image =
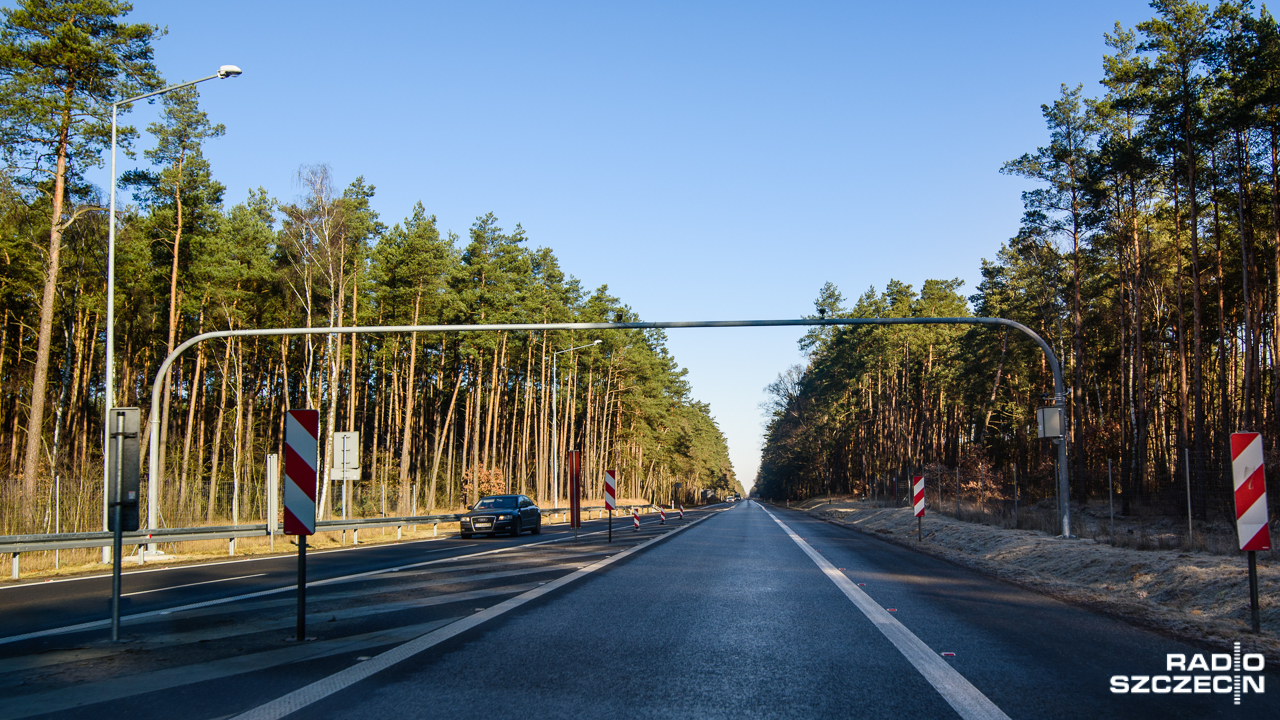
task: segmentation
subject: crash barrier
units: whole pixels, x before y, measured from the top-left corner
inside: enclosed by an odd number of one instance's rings
[[[110,547],[113,542],[113,532],[90,532],[0,536],[0,554],[11,554],[11,579],[18,579],[20,575],[20,556],[25,553],[89,548]],[[266,523],[253,524],[183,528],[163,528],[154,530],[123,533],[123,545],[142,545],[154,543],[173,543],[227,539],[229,554],[234,554],[234,543],[237,538],[270,537]],[[433,525],[433,536],[441,523],[459,522],[463,514],[434,514],[432,515],[377,518],[321,520],[316,523],[316,533],[352,531],[354,543],[358,544],[359,530],[396,527],[398,540],[405,526]],[[551,524],[568,521],[569,508],[540,508],[540,513]],[[652,513],[657,506],[645,504],[620,506],[618,510],[632,510],[638,528],[638,513],[642,510]],[[598,508],[583,508],[589,519],[604,516],[605,510]],[[139,552],[137,559],[139,564],[145,564],[145,555]],[[278,524],[274,535],[282,535],[282,525]]]

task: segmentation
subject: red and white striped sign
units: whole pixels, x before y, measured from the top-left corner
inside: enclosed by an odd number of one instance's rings
[[[679,507],[679,518],[683,520],[683,513],[684,513],[682,504]]]
[[[318,439],[319,415],[317,410],[290,410],[286,415],[285,442],[284,531],[285,535],[313,535],[315,530],[318,453]]]
[[[915,476],[913,479],[914,503],[915,515],[918,517],[923,517],[925,511],[924,488],[924,476]]]
[[[633,507],[633,526],[636,531],[638,531],[640,527],[640,523],[637,509]]]
[[[611,470],[606,470],[605,487],[605,505],[607,510],[611,511],[615,509],[616,505],[616,484],[615,471]]]
[[[1231,437],[1231,446],[1234,482],[1235,489],[1234,493],[1240,549],[1248,551],[1267,550],[1271,548],[1266,491],[1264,457],[1260,433],[1234,433]]]
[[[665,524],[666,517],[664,508],[661,506],[657,506],[660,514],[660,524]]]

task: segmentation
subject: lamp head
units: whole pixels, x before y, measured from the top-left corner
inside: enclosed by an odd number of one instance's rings
[[[598,345],[602,343],[602,341],[601,339],[597,339],[591,344],[596,345]]]
[[[220,79],[224,79],[241,75],[242,71],[238,66],[232,65],[223,65],[218,70],[217,74]]]

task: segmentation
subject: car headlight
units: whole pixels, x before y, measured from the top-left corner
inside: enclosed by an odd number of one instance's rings
[[[500,519],[505,520],[510,518],[510,516],[506,514],[502,514],[497,517]]]

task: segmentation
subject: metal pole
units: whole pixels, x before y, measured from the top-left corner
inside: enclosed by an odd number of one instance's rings
[[[113,513],[114,517],[113,546],[112,593],[111,606],[111,642],[119,642],[121,582],[123,516],[122,511],[122,469],[123,457],[124,413],[118,413],[116,420],[116,453]]]
[[[54,477],[55,481],[54,518],[54,530],[55,534],[60,533],[60,475],[55,472]],[[55,570],[59,568],[59,551],[55,549]]]
[[[1185,451],[1185,471],[1187,500],[1188,520],[1188,552],[1193,549],[1193,523],[1191,499],[1191,465],[1190,450],[1188,447]]]
[[[1016,461],[1013,466],[1014,482],[1014,529],[1018,529],[1019,523],[1019,503],[1018,480],[1018,467]]]
[[[114,290],[115,268],[116,178],[117,115],[119,104],[112,104],[112,115],[110,174],[108,245],[106,301],[105,383],[104,402],[103,448],[107,448],[110,441],[110,410],[114,405]],[[104,461],[103,472],[103,531],[109,530],[108,504],[110,469]],[[102,551],[104,563],[108,561],[108,549],[104,547]]]
[[[552,379],[553,387],[552,410],[552,490],[553,508],[558,508],[559,449],[558,444],[557,417],[558,413],[557,408],[558,381],[557,362],[559,353],[553,353],[553,375]]]
[[[305,640],[306,597],[306,551],[307,543],[305,535],[298,535],[298,574],[296,639],[299,643]]]
[[[1251,615],[1252,629],[1255,634],[1260,633],[1260,611],[1258,597],[1258,586],[1256,556],[1256,551],[1251,551],[1248,551],[1248,561],[1250,585],[1251,609]]]
[[[1112,469],[1112,461],[1108,457],[1108,474],[1109,496],[1110,530],[1110,536],[1112,547],[1115,542],[1114,529],[1114,495]]]
[[[308,328],[281,328],[214,331],[192,337],[180,344],[158,367],[152,388],[148,456],[148,492],[155,496],[159,450],[159,408],[163,378],[170,365],[186,350],[198,343],[215,338],[337,334],[342,335],[430,332],[438,333],[499,331],[590,330],[636,330],[692,328],[783,327],[873,325],[925,325],[944,324],[1004,326],[1018,330],[1035,342],[1045,355],[1054,380],[1055,397],[1061,399],[1064,393],[1064,383],[1061,366],[1051,346],[1034,331],[1018,322],[1002,318],[980,317],[954,318],[815,318],[767,320],[688,321],[617,323],[526,323],[499,324],[330,327]],[[1065,447],[1059,447],[1059,487],[1065,486],[1067,471]],[[1064,523],[1069,523],[1069,505],[1063,508]],[[154,527],[155,518],[148,517],[149,527]]]

